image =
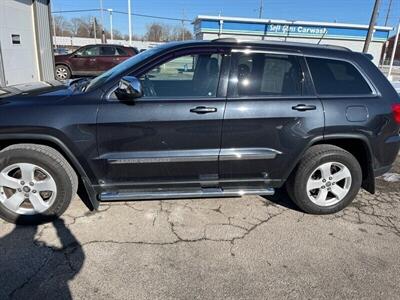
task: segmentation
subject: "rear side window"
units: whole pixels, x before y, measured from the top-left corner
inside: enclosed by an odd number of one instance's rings
[[[242,53],[238,58],[238,91],[237,89],[238,96],[297,96],[302,95],[303,76],[301,67],[296,56],[258,53]]]
[[[116,48],[117,54],[118,55],[123,56],[127,56],[127,54],[125,50],[119,47]]]
[[[118,55],[116,51],[116,48],[114,47],[107,46],[105,47],[101,47],[100,55],[105,56],[111,56]]]
[[[343,96],[350,95],[362,95],[371,94],[372,90],[364,78],[356,68],[351,64],[345,61],[338,60],[308,57],[307,60],[311,73],[316,90],[319,95],[339,95]]]

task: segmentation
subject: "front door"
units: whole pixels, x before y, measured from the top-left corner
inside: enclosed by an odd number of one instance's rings
[[[100,54],[100,46],[89,46],[79,50],[70,58],[72,70],[74,71],[74,74],[81,75],[93,75],[98,74],[98,64],[97,59]]]
[[[324,117],[321,102],[314,94],[310,85],[310,79],[302,56],[295,53],[254,52],[250,51],[243,52],[239,50],[233,52],[230,83],[223,129],[220,159],[220,177],[226,182],[237,180],[241,182],[259,182],[273,187],[281,185],[282,179],[286,178],[302,152],[313,139],[322,136],[324,125]]]
[[[172,182],[176,183],[197,182],[218,177],[218,156],[220,149],[222,123],[226,100],[225,93],[218,85],[228,58],[217,50],[199,53],[190,52],[164,60],[160,63],[135,75],[141,80],[144,90],[144,96],[129,103],[117,100],[113,94],[101,105],[98,117],[98,141],[100,157],[104,163],[104,171],[101,177],[106,186],[118,188],[122,186],[128,188],[137,187],[142,184]]]

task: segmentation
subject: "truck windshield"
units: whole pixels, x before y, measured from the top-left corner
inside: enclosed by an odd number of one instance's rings
[[[127,70],[132,68],[137,64],[161,51],[167,47],[165,43],[164,45],[152,48],[142,52],[125,61],[110,69],[104,73],[93,79],[87,86],[85,90],[86,92],[91,91],[99,87],[105,83],[110,81],[114,79]]]

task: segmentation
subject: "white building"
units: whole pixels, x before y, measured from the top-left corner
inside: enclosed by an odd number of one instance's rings
[[[217,38],[236,37],[239,39],[252,39],[275,40],[312,43],[328,44],[342,46],[346,47],[354,51],[362,51],[368,30],[368,25],[321,22],[294,21],[263,19],[245,18],[214,16],[207,16],[199,15],[194,22],[194,28],[196,39],[203,39],[207,40]],[[387,41],[389,33],[392,29],[391,27],[376,26],[371,44],[368,52],[374,56],[374,61],[377,65],[381,56],[382,48],[383,44]]]
[[[11,85],[39,81],[54,80],[54,62],[51,37],[50,24],[50,0],[0,0],[0,86]]]

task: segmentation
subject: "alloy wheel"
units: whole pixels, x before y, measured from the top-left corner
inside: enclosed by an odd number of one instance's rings
[[[29,215],[43,213],[51,207],[55,200],[57,193],[57,188],[54,178],[44,169],[34,164],[28,163],[18,163],[5,167],[0,173],[0,203],[12,212],[23,215]]]
[[[352,178],[350,170],[343,164],[338,162],[328,162],[317,167],[311,174],[307,182],[307,193],[310,200],[314,203],[320,206],[330,206],[336,204],[345,198],[350,190],[352,182]]]

